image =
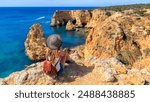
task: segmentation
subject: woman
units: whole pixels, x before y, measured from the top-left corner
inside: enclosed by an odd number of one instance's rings
[[[47,38],[47,44],[48,48],[49,48],[47,52],[46,57],[48,60],[52,60],[54,66],[55,65],[56,65],[57,77],[58,79],[62,74],[64,69],[64,65],[66,62],[70,62],[70,58],[68,53],[65,49],[63,52],[62,47],[62,38],[59,36],[61,35],[55,34],[51,35]]]

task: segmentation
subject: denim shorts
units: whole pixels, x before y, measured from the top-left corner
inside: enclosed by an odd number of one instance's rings
[[[57,73],[57,76],[62,76],[64,69],[63,65],[60,63],[60,69]]]

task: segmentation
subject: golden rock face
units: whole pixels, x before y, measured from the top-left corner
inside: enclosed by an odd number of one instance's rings
[[[66,30],[68,31],[72,31],[75,30],[75,25],[69,20],[66,26]]]
[[[44,64],[41,62],[34,65],[28,66],[26,69],[19,72],[16,72],[5,78],[0,80],[1,85],[9,84],[42,85],[52,84],[79,85],[85,85],[89,84],[91,85],[95,84],[108,85],[139,85],[150,84],[150,11],[148,8],[143,12],[146,14],[141,13],[141,11],[133,10],[128,10],[120,12],[108,11],[97,9],[89,11],[87,10],[63,11],[56,11],[53,16],[51,26],[58,26],[62,25],[71,20],[75,27],[75,29],[78,27],[83,27],[83,24],[85,24],[86,31],[88,34],[85,44],[81,46],[71,49],[70,57],[73,62],[69,65],[65,65],[64,73],[65,73],[63,82],[57,81],[50,77],[44,74],[42,69]],[[46,44],[44,36],[42,31],[40,25],[35,25],[31,27],[25,43],[26,51],[30,59],[38,61],[44,58],[46,50]]]
[[[77,27],[83,27],[86,23],[87,25],[87,23],[91,18],[91,12],[88,10],[72,10],[68,11],[56,11],[53,16],[51,22],[51,24],[49,25],[54,26],[61,26],[66,25],[66,24],[70,19],[76,26]]]
[[[84,27],[85,25],[86,29],[85,32],[89,33],[88,34],[85,45],[84,54],[85,59],[86,59],[90,56],[92,57],[103,58],[118,57],[120,61],[121,61],[125,64],[129,65],[133,65],[137,60],[145,59],[143,58],[149,57],[150,49],[150,43],[149,45],[150,37],[150,16],[149,9],[137,10],[127,10],[120,12],[110,11],[98,9],[94,9],[96,10],[83,10],[63,11],[56,11],[53,16],[51,25],[59,26],[61,25],[65,25],[65,21],[67,23],[69,20],[73,22],[72,26],[67,27],[70,25],[69,22],[66,28],[72,29],[76,29],[76,27]]]
[[[25,47],[26,53],[31,60],[38,61],[45,59],[46,47],[46,40],[45,40],[43,32],[40,24],[36,24],[31,27],[26,40],[25,43]]]
[[[89,56],[90,55],[99,58],[103,58],[114,57],[119,56],[120,60],[125,64],[132,65],[137,61],[144,58],[149,57],[150,49],[150,43],[149,28],[150,20],[150,15],[144,16],[134,15],[137,13],[127,14],[119,12],[114,13],[113,11],[110,16],[106,16],[107,12],[106,10],[105,13],[95,13],[98,15],[91,18],[90,22],[92,25],[92,22],[96,24],[95,25],[91,30],[87,38],[85,48],[85,58]],[[94,12],[103,12],[105,11],[98,10]],[[135,19],[139,17],[141,19]]]

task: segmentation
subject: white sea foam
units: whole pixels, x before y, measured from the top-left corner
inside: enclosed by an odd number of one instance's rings
[[[50,23],[50,21],[46,21],[45,23]]]
[[[42,16],[36,19],[37,20],[44,19],[45,17],[46,16]]]

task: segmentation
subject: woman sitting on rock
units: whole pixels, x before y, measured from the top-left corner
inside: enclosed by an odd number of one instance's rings
[[[64,68],[64,64],[66,63],[70,63],[70,58],[68,53],[67,50],[62,50],[62,38],[59,36],[61,35],[55,34],[51,35],[47,38],[47,45],[49,49],[48,50],[46,55],[46,59],[48,60],[52,60],[52,64],[55,65],[56,65],[57,76],[58,80],[60,76],[62,76]]]

